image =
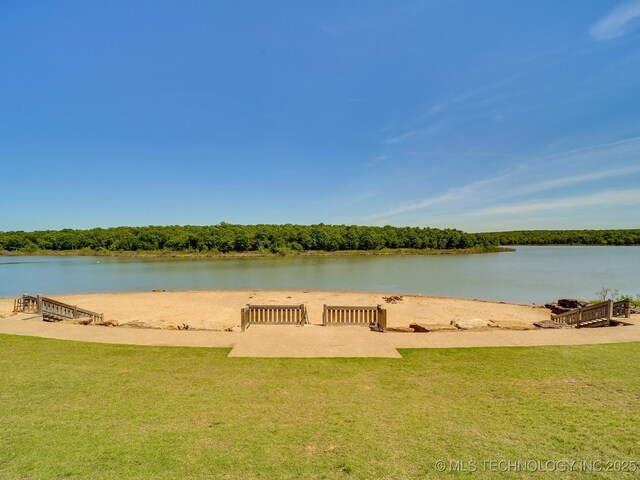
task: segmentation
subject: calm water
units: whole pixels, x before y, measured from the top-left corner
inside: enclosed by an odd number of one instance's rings
[[[122,291],[141,291],[155,289],[292,289],[358,290],[411,293],[541,303],[561,297],[576,297],[593,298],[595,292],[604,286],[619,289],[621,293],[640,294],[640,247],[518,247],[516,252],[480,255],[437,256],[361,257],[218,259],[149,259],[106,257],[0,257],[0,297],[12,297],[27,293],[55,294]]]

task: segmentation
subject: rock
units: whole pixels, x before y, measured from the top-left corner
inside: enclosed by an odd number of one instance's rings
[[[478,328],[495,327],[496,325],[491,321],[484,320],[479,318],[472,318],[474,319],[462,320],[453,320],[450,324],[462,330],[474,329]]]
[[[522,331],[529,330],[533,330],[537,328],[533,324],[521,322],[511,321],[500,321],[496,322],[496,326],[502,329],[515,330]]]
[[[441,331],[455,331],[458,329],[454,326],[445,324],[432,324],[412,323],[409,327],[416,332],[421,333]]]
[[[565,313],[571,310],[578,308],[587,306],[590,304],[588,301],[577,299],[560,299],[556,302],[552,302],[545,304],[545,307],[551,310],[555,314]]]
[[[387,332],[391,332],[408,333],[412,333],[416,330],[415,329],[411,327],[387,327]]]
[[[576,299],[559,299],[557,303],[561,307],[572,309],[580,308],[583,307],[587,306],[591,303],[589,302],[584,300]]]
[[[418,332],[421,333],[425,332],[429,332],[429,325],[418,323],[410,323],[409,328],[413,329],[414,332]]]
[[[542,321],[534,322],[533,325],[540,328],[547,329],[548,329],[574,328],[568,325],[558,323],[551,320],[544,320]]]
[[[153,324],[150,322],[139,320],[134,320],[132,321],[126,322],[119,325],[120,327],[135,328],[155,329],[159,328],[158,326]]]
[[[450,325],[444,324],[432,324],[434,325],[429,325],[429,331],[431,332],[446,331],[456,331],[459,330],[455,326],[448,324]]]

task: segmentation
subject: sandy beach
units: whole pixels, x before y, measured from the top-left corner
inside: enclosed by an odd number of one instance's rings
[[[153,328],[172,329],[187,323],[191,329],[214,330],[220,331],[240,328],[240,308],[248,304],[307,304],[310,324],[321,324],[323,305],[382,305],[388,310],[388,327],[408,327],[410,323],[437,324],[448,324],[452,321],[476,318],[492,321],[502,327],[528,328],[536,321],[549,319],[548,309],[533,306],[478,300],[416,295],[405,295],[396,303],[387,303],[383,297],[398,294],[387,294],[363,292],[313,291],[267,291],[263,290],[241,291],[218,290],[214,291],[177,291],[91,294],[51,296],[60,301],[105,314],[105,319],[120,325],[132,322],[143,323]],[[13,299],[0,299],[0,315],[8,315],[13,307]]]

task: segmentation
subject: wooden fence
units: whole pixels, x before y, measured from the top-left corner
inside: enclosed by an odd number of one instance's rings
[[[249,304],[241,309],[241,322],[242,332],[252,324],[284,324],[303,325],[308,323],[307,307],[303,304],[297,305],[252,305]]]
[[[323,326],[334,325],[361,325],[372,326],[382,332],[386,332],[387,316],[386,310],[379,305],[375,306],[332,306],[324,305],[323,312]]]
[[[92,323],[102,323],[104,319],[103,314],[91,311],[63,303],[56,300],[39,295],[35,296],[25,294],[14,301],[14,312],[37,313],[43,315],[43,320],[48,321],[59,321],[67,319],[90,318]]]
[[[616,302],[611,300],[572,310],[561,314],[551,315],[551,320],[557,323],[569,325],[578,328],[587,327],[606,326],[610,325],[612,319],[616,317],[630,317],[630,303],[629,299]]]

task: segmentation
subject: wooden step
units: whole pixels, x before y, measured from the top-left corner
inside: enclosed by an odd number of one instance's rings
[[[580,323],[580,328],[592,328],[596,327],[605,326],[609,323],[607,319],[596,319],[594,320],[584,321]]]
[[[48,322],[57,322],[65,320],[68,320],[68,318],[63,316],[59,315],[49,312],[44,312],[43,315],[43,321]]]

